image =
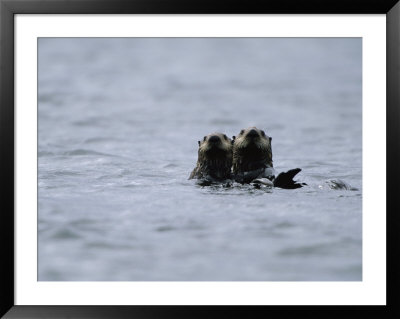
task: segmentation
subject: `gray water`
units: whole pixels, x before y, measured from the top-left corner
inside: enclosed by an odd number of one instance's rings
[[[38,280],[50,281],[355,281],[362,280],[362,81],[361,38],[97,38],[66,39],[40,38],[39,42],[38,95]],[[308,184],[305,188],[291,190],[264,188],[235,184],[231,187],[220,185],[202,187],[188,177],[197,160],[197,142],[206,134],[217,131],[236,136],[241,129],[254,125],[264,130],[272,139],[274,166],[278,172],[298,167],[303,169],[295,179]],[[348,187],[336,187],[333,179]]]

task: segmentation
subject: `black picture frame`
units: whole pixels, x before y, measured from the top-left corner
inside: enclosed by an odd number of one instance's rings
[[[1,67],[0,84],[0,180],[2,185],[0,223],[1,260],[0,265],[0,314],[6,318],[160,318],[168,317],[201,318],[213,316],[224,317],[235,315],[242,317],[313,317],[354,318],[361,315],[367,315],[376,318],[399,318],[400,314],[396,291],[399,285],[399,263],[396,257],[396,245],[399,241],[398,230],[400,226],[398,220],[399,205],[396,199],[399,176],[398,166],[400,162],[399,156],[400,82],[399,68],[400,46],[400,3],[396,0],[302,0],[223,2],[210,1],[142,0],[41,0],[0,0],[1,38],[0,62]],[[15,306],[14,301],[14,187],[15,161],[14,144],[14,14],[45,14],[53,14],[211,14],[385,14],[387,22],[387,99],[386,113],[387,133],[386,145],[387,149],[386,172],[378,168],[377,174],[387,173],[387,212],[387,306],[381,306],[192,306]]]

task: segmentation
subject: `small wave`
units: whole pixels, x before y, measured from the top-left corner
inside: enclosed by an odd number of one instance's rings
[[[117,157],[114,155],[108,154],[90,150],[82,149],[77,149],[75,150],[67,151],[63,153],[63,155],[70,156],[89,156],[93,155],[98,156],[102,156]]]
[[[88,118],[90,119],[80,120],[72,122],[73,125],[78,126],[95,126],[104,126],[105,124],[104,119],[102,118]]]
[[[314,162],[310,162],[307,164],[302,166],[303,169],[308,169],[324,167],[335,167],[340,166],[343,164],[339,162],[329,161],[312,161]]]
[[[37,156],[38,154],[38,157],[53,156],[54,154],[53,152],[45,151],[38,151]]]
[[[164,164],[163,168],[175,168],[180,166],[174,163],[170,163],[165,165]]]
[[[132,174],[132,170],[124,168],[125,169],[121,169],[120,174],[123,176],[130,175]]]
[[[239,124],[239,122],[235,120],[231,119],[225,119],[219,118],[217,119],[213,119],[211,120],[211,124],[218,125],[235,125]]]
[[[55,231],[51,238],[58,239],[76,239],[81,238],[81,236],[75,232],[69,229],[62,229]]]
[[[313,245],[309,245],[301,246],[290,248],[283,249],[278,252],[279,255],[287,256],[298,255],[304,256],[309,255],[326,255],[330,253],[331,247],[330,245],[326,244],[317,244]]]
[[[132,181],[127,184],[122,185],[122,187],[127,188],[134,188],[143,186],[143,184],[138,182]]]
[[[286,221],[284,221],[277,223],[275,226],[275,228],[285,229],[290,228],[296,227],[296,225],[290,222]]]
[[[98,143],[105,142],[111,142],[120,141],[120,139],[109,137],[96,137],[94,138],[90,138],[85,140],[83,143],[88,144]]]
[[[142,172],[144,173],[139,173],[138,175],[139,177],[152,178],[162,178],[169,177],[168,174],[166,174],[162,172],[153,172],[155,173],[149,172]]]
[[[51,175],[54,176],[76,176],[81,175],[83,174],[78,172],[65,170],[61,170],[59,171],[55,171],[51,172]]]
[[[326,182],[331,189],[338,190],[346,190],[357,191],[358,189],[339,179],[335,179],[337,180],[329,180]]]
[[[177,229],[176,227],[172,226],[171,226],[165,225],[167,226],[160,226],[155,229],[158,232],[164,232],[173,231]]]
[[[113,251],[120,249],[126,250],[130,250],[135,248],[135,246],[131,244],[122,244],[107,242],[98,241],[96,242],[89,242],[84,245],[90,249],[97,249],[104,250],[104,249],[115,250]]]

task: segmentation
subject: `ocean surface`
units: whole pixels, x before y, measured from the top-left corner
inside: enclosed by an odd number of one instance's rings
[[[38,56],[38,281],[361,281],[362,275],[362,43],[360,38],[39,38]],[[232,136],[248,126],[256,126],[272,136],[273,165],[278,172],[298,167],[302,169],[296,179],[309,185],[300,189],[290,190],[236,184],[203,186],[188,178],[197,161],[197,143],[203,136],[216,131]]]

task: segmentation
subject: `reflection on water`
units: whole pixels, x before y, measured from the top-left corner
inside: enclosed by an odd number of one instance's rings
[[[107,280],[139,281],[162,280],[361,280],[362,265],[361,206],[362,201],[361,124],[361,39],[349,38],[181,38],[71,39],[39,38],[39,138],[38,161],[39,208],[38,221],[39,255],[39,280]],[[296,179],[309,185],[300,189],[286,190],[237,184],[202,186],[195,181],[187,179],[197,160],[197,141],[210,132],[221,131],[230,136],[239,134],[240,129],[254,125],[263,129],[271,136],[275,168],[278,172],[298,167],[303,169]]]

